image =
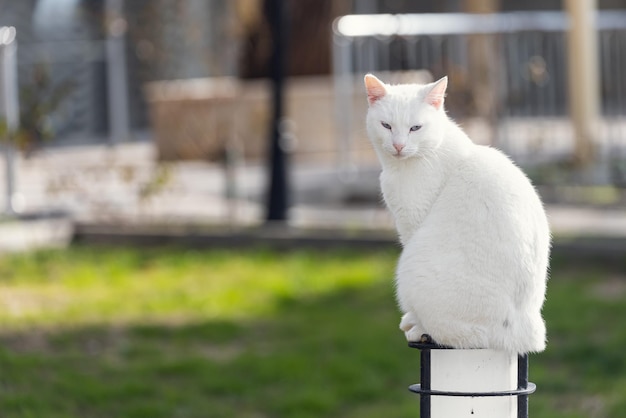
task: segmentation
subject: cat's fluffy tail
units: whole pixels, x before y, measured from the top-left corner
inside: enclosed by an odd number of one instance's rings
[[[545,324],[540,314],[535,315],[519,314],[512,320],[505,321],[502,325],[503,330],[500,332],[494,332],[492,336],[492,344],[493,348],[523,354],[530,352],[540,352],[546,349],[546,329]]]

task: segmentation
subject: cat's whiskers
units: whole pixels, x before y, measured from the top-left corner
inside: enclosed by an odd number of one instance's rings
[[[435,168],[433,164],[431,162],[427,155],[423,155],[423,161],[428,165],[431,170],[434,170]]]
[[[435,168],[435,166],[431,160],[431,156],[434,159],[438,159],[439,155],[432,149],[427,149],[420,153],[421,160],[422,159],[433,171]]]

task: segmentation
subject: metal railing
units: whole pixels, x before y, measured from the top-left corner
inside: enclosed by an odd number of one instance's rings
[[[574,150],[574,136],[568,116],[566,34],[569,23],[567,15],[561,12],[513,12],[484,15],[462,14],[352,15],[339,18],[334,22],[333,48],[340,158],[343,171],[358,169],[360,163],[356,155],[364,131],[354,123],[353,96],[362,94],[361,79],[366,72],[400,72],[426,69],[434,78],[449,75],[447,110],[453,118],[462,124],[473,140],[501,148],[520,164],[529,165],[565,160],[571,157]],[[600,91],[602,110],[594,143],[596,151],[596,173],[591,181],[612,181],[626,157],[626,81],[623,74],[626,67],[626,13],[622,11],[605,11],[597,13],[598,47],[600,62]]]
[[[0,122],[3,128],[0,133],[5,156],[5,175],[6,183],[5,187],[6,203],[5,214],[11,215],[15,213],[15,190],[14,145],[12,139],[15,132],[19,124],[19,105],[17,87],[17,55],[16,32],[15,27],[0,27]]]

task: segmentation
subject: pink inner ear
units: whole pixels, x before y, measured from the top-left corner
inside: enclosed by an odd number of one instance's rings
[[[425,99],[426,102],[434,107],[438,110],[443,106],[445,94],[447,86],[447,76],[438,81],[428,94]]]
[[[433,97],[429,99],[429,104],[430,104],[434,107],[439,110],[443,104],[444,100],[444,98],[442,97]]]
[[[374,104],[377,101],[384,97],[386,93],[384,86],[378,79],[370,75],[366,75],[365,79],[365,83],[368,97],[368,101],[370,105]]]
[[[385,93],[384,90],[380,89],[372,89],[368,90],[368,100],[370,104],[372,104],[383,97],[384,97]]]

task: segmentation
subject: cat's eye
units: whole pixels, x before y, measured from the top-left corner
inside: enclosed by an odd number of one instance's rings
[[[420,125],[415,125],[410,128],[410,132],[414,132],[418,130],[423,126]]]
[[[382,126],[387,129],[390,130],[392,129],[391,125],[385,122],[381,122]]]

